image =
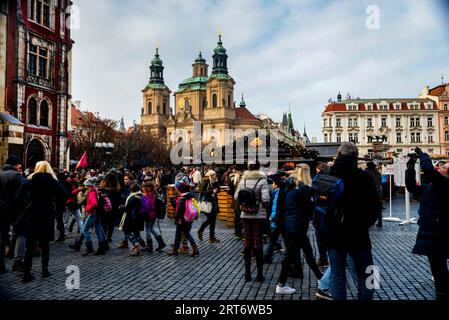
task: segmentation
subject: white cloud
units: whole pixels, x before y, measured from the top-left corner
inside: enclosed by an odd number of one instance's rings
[[[100,112],[103,116],[118,119],[123,116],[128,125],[139,118],[142,97],[140,90],[148,83],[150,61],[154,53],[154,48],[159,41],[161,57],[164,62],[166,83],[174,92],[180,82],[191,75],[191,65],[201,46],[204,56],[210,64],[218,28],[222,30],[224,43],[229,55],[229,71],[236,81],[235,98],[238,103],[242,91],[249,107],[255,113],[266,112],[279,121],[291,102],[294,123],[302,130],[303,122],[307,124],[309,135],[321,137],[321,112],[329,97],[335,97],[338,91],[362,97],[417,96],[424,85],[437,85],[442,72],[449,77],[447,61],[449,50],[444,27],[436,8],[431,3],[417,0],[388,1],[295,1],[291,0],[273,1],[252,0],[206,1],[156,1],[78,0],[74,3],[80,7],[81,29],[72,31],[75,42],[73,57],[73,97],[83,101],[84,106]],[[365,7],[371,4],[378,5],[381,13],[380,30],[365,29]]]

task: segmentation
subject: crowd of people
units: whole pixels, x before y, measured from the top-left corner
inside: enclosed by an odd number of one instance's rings
[[[367,285],[368,271],[373,262],[369,230],[374,224],[382,228],[382,179],[373,163],[368,163],[365,171],[358,167],[358,149],[352,142],[343,142],[340,147],[336,159],[331,162],[318,164],[314,173],[306,163],[280,168],[277,172],[265,173],[258,162],[250,162],[246,169],[234,166],[221,170],[207,168],[142,170],[136,173],[129,170],[60,171],[53,168],[45,161],[38,162],[33,171],[24,176],[19,158],[10,155],[0,175],[0,273],[6,272],[4,256],[14,258],[13,271],[23,272],[23,283],[33,281],[32,261],[37,252],[41,255],[42,277],[49,277],[50,241],[65,242],[69,231],[77,236],[69,246],[73,251],[82,251],[82,256],[103,255],[110,249],[114,232],[122,232],[117,248],[127,250],[133,257],[145,252],[163,252],[167,246],[157,221],[166,217],[168,202],[173,206],[176,229],[173,243],[166,254],[174,256],[187,251],[193,257],[200,256],[197,241],[202,241],[207,227],[209,232],[208,242],[212,245],[221,242],[214,231],[219,210],[218,194],[222,187],[233,197],[235,239],[243,242],[244,281],[252,281],[251,263],[254,257],[257,272],[255,281],[264,282],[264,264],[273,263],[274,252],[282,252],[283,260],[276,288],[276,294],[293,294],[297,290],[287,285],[289,276],[303,278],[302,255],[318,282],[317,297],[322,299],[346,300],[346,270],[348,266],[352,277],[357,286],[359,300],[373,300],[374,287]],[[406,175],[408,189],[417,196],[421,196],[419,230],[414,253],[428,256],[438,299],[447,299],[449,285],[447,263],[449,255],[449,223],[444,201],[449,185],[449,164],[438,171],[434,170],[429,157],[417,148],[417,157],[410,159]],[[413,162],[420,158],[422,168],[430,184],[417,187]],[[207,218],[193,235],[192,226],[199,211]],[[313,252],[309,229],[312,224],[315,235],[317,258]],[[175,186],[175,195],[168,197],[168,186]],[[91,230],[95,233],[97,244],[93,241]],[[55,220],[59,236],[55,238]]]

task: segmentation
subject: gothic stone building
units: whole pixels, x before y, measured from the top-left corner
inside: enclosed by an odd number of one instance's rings
[[[12,153],[23,158],[24,166],[31,167],[39,160],[48,160],[53,166],[66,167],[68,154],[67,128],[70,93],[71,49],[73,43],[67,23],[69,17],[68,8],[72,2],[68,0],[7,0],[0,3],[0,128],[1,132],[0,164],[4,163],[8,154]]]

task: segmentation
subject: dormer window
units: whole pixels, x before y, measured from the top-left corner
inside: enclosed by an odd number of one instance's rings
[[[373,104],[372,103],[368,103],[364,106],[366,106],[366,110],[368,111],[372,111],[373,109]]]
[[[347,106],[347,110],[350,111],[358,111],[358,105],[356,104],[348,104]]]

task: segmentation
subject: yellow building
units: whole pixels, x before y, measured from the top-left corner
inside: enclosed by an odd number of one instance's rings
[[[143,91],[143,104],[141,120],[141,125],[152,132],[167,136],[169,143],[177,142],[174,133],[176,129],[185,129],[188,133],[187,140],[191,141],[194,128],[194,121],[200,121],[202,128],[202,143],[208,143],[212,140],[223,146],[225,142],[225,129],[261,129],[264,123],[255,116],[246,108],[246,104],[242,97],[239,107],[235,107],[234,96],[234,79],[229,75],[227,61],[228,57],[220,36],[212,58],[213,64],[211,73],[209,76],[208,65],[201,52],[192,65],[192,76],[181,82],[178,89],[174,94],[175,105],[174,112],[170,112],[170,90],[165,86],[163,78],[163,67],[157,50],[151,65],[151,75],[150,82]],[[208,135],[204,132],[209,129],[214,129],[217,134]]]

